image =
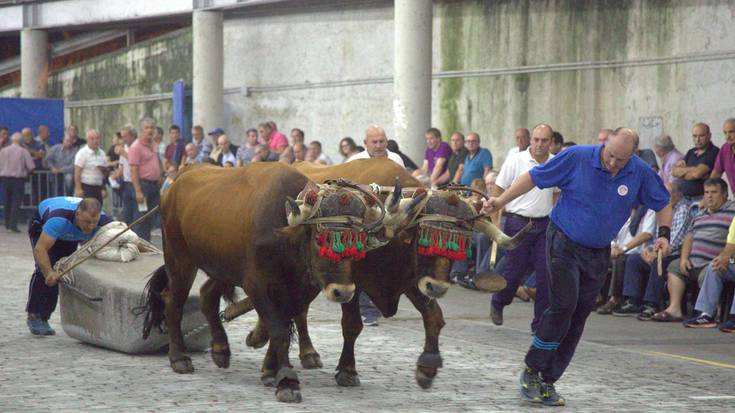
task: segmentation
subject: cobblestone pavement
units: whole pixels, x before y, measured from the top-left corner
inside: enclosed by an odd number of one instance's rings
[[[414,382],[414,366],[423,344],[423,330],[418,314],[405,299],[397,316],[374,327],[366,327],[357,343],[358,368],[362,385],[357,388],[338,388],[333,378],[342,342],[339,324],[340,308],[319,298],[311,308],[310,330],[325,367],[319,370],[301,370],[295,350],[290,354],[302,381],[303,402],[298,405],[284,405],[275,401],[274,390],[261,386],[259,369],[265,351],[249,349],[243,342],[255,319],[252,313],[226,325],[233,353],[230,369],[217,369],[207,353],[192,354],[196,372],[188,376],[172,373],[165,355],[131,356],[84,344],[63,334],[57,311],[51,321],[58,335],[50,338],[33,337],[26,329],[24,307],[32,260],[26,236],[4,233],[0,235],[0,279],[4,280],[0,296],[0,361],[0,412],[88,411],[252,411],[536,411],[543,408],[523,404],[518,397],[518,373],[531,336],[524,328],[492,326],[485,316],[487,298],[474,292],[452,290],[444,306],[448,321],[440,340],[444,364],[431,389],[422,391]],[[661,355],[632,346],[600,344],[583,338],[571,367],[556,387],[569,401],[565,408],[546,408],[557,411],[735,411],[735,364],[710,365]],[[474,302],[482,311],[459,315],[449,306]],[[510,306],[526,324],[532,311],[529,303]],[[709,331],[703,340],[735,340],[735,336]],[[594,323],[604,323],[612,318],[597,318]]]

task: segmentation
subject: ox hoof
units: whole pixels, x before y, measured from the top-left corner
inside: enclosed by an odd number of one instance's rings
[[[287,403],[298,403],[302,402],[302,398],[301,393],[299,389],[293,389],[288,387],[286,388],[278,389],[276,392],[276,397],[277,401]]]
[[[339,386],[348,387],[355,387],[360,386],[360,381],[357,372],[339,371],[335,376],[336,381]]]
[[[174,361],[171,361],[171,366],[174,372],[181,374],[189,374],[194,372],[194,368],[191,360],[188,356],[184,356]]]
[[[301,357],[301,364],[303,368],[308,369],[318,369],[323,367],[320,357],[319,353],[310,353]]]
[[[436,375],[437,371],[435,368],[417,367],[415,374],[416,381],[419,386],[423,389],[429,389],[432,385],[434,379]]]
[[[261,377],[261,383],[266,387],[274,387],[275,385],[275,372],[271,371],[264,371]]]
[[[212,359],[216,365],[220,368],[228,368],[230,364],[230,353],[229,349],[224,351],[220,351],[218,352],[212,351],[211,354]]]
[[[253,348],[257,349],[265,346],[268,342],[267,336],[263,336],[259,334],[258,329],[251,331],[248,335],[246,339],[246,345]]]

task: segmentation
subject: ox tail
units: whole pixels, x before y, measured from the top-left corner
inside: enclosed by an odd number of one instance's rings
[[[151,277],[147,283],[144,292],[144,303],[139,312],[145,314],[143,326],[143,339],[147,339],[153,327],[157,328],[159,332],[163,332],[163,326],[165,319],[165,304],[161,294],[168,285],[168,278],[165,266],[161,265],[158,269],[154,271]]]

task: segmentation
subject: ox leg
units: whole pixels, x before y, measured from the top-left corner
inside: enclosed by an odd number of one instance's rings
[[[304,369],[315,369],[323,367],[319,354],[315,349],[309,335],[307,322],[308,308],[296,317],[295,316],[294,321],[297,329],[299,342],[299,358]]]
[[[227,286],[222,283],[210,278],[200,287],[201,305],[201,310],[205,316],[208,322],[212,336],[211,349],[211,355],[214,362],[219,368],[228,368],[230,363],[230,357],[231,355],[226,332],[222,323],[219,317],[220,300]]]
[[[275,352],[272,344],[269,343],[262,365],[261,372],[261,381],[264,386],[269,387],[274,387],[277,367],[277,360],[275,356]]]
[[[168,267],[174,269],[170,273],[170,279],[168,288],[163,291],[161,295],[165,304],[165,315],[169,338],[169,359],[172,369],[178,373],[192,373],[194,370],[190,357],[185,355],[186,349],[181,328],[181,322],[183,314],[183,308],[193,283],[197,269],[192,266],[188,269],[183,269],[180,262],[175,266]],[[183,273],[184,277],[176,276]]]
[[[289,347],[292,333],[291,326],[291,319],[282,316],[275,304],[266,299],[257,301],[254,299],[255,306],[265,325],[270,339],[267,353],[263,365],[263,375],[270,374],[275,370],[276,397],[278,401],[283,402],[297,403],[302,401],[298,377],[295,371],[289,363]]]
[[[415,374],[417,384],[424,389],[430,388],[437,373],[438,368],[442,367],[442,359],[439,350],[438,338],[441,330],[445,324],[442,311],[436,300],[427,297],[419,291],[415,285],[405,292],[405,294],[413,304],[416,309],[421,313],[424,325],[425,333],[425,339],[424,350],[417,362],[417,366]]]
[[[356,368],[354,350],[355,343],[362,330],[363,326],[359,308],[359,292],[357,292],[351,301],[342,305],[342,318],[341,322],[343,337],[343,348],[337,368],[337,372],[335,378],[339,386],[359,386],[360,382]]]

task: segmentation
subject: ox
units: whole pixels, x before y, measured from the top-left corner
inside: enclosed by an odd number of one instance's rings
[[[288,361],[291,319],[304,312],[320,290],[331,302],[344,303],[352,299],[356,288],[351,278],[351,260],[324,256],[324,229],[362,236],[379,224],[382,217],[374,218],[375,206],[383,207],[378,199],[367,200],[363,194],[347,188],[324,185],[317,186],[291,167],[278,163],[258,163],[242,168],[221,168],[205,166],[182,172],[161,199],[161,220],[163,237],[164,265],[156,271],[147,286],[144,337],[165,321],[169,336],[169,359],[172,369],[180,374],[193,372],[192,360],[187,356],[180,326],[183,306],[199,268],[210,277],[201,288],[201,306],[212,331],[211,357],[218,367],[227,368],[230,361],[230,351],[226,333],[218,316],[220,297],[231,296],[235,285],[243,288],[255,307],[271,340],[263,364],[263,371],[268,372],[277,388],[276,396],[279,401],[298,403],[301,399],[298,377]],[[352,257],[358,260],[360,251],[355,250]]]
[[[419,203],[421,210],[413,214],[416,199],[411,198],[400,200],[400,191],[393,191],[387,206],[389,213],[385,220],[385,229],[391,241],[385,246],[368,252],[366,259],[352,264],[353,278],[359,291],[365,291],[386,318],[396,314],[401,294],[405,294],[422,316],[425,330],[424,352],[418,358],[415,376],[418,384],[423,388],[430,387],[442,362],[438,344],[438,336],[445,323],[441,309],[435,299],[441,298],[448,290],[451,261],[445,256],[420,253],[421,232],[431,228],[438,229],[440,233],[460,233],[468,236],[473,229],[484,233],[508,250],[517,246],[528,228],[511,239],[486,219],[477,217],[478,205],[452,191],[429,191],[428,197]],[[339,178],[345,178],[358,183],[389,185],[397,179],[402,185],[415,187],[420,184],[406,171],[389,159],[375,158],[326,167],[303,163],[294,167],[316,182]],[[339,386],[359,386],[359,379],[355,365],[354,344],[363,327],[357,299],[342,304],[342,328],[344,343],[335,378]],[[305,312],[295,319],[299,335],[300,357],[305,368],[321,367],[319,356],[309,339]],[[248,337],[247,344],[256,348],[265,345],[269,337],[260,320]]]

